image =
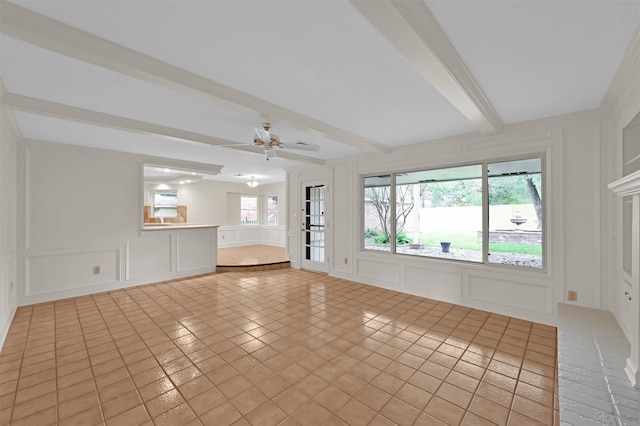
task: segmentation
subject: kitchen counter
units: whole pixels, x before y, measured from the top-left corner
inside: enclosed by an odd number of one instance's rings
[[[151,224],[145,223],[143,226],[142,230],[145,231],[173,230],[191,229],[208,228],[218,228],[220,225],[200,224],[178,223],[163,223],[165,224],[155,223]]]

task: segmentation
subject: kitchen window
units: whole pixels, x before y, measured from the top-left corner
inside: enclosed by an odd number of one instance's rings
[[[165,190],[161,191],[152,191],[153,205],[153,210],[152,217],[164,219],[165,218],[177,218],[178,197],[177,190]]]

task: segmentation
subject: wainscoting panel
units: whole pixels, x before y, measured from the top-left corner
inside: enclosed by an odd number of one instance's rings
[[[515,307],[543,313],[552,313],[552,289],[548,287],[536,285],[476,276],[469,276],[468,291],[468,296],[473,299]]]
[[[220,227],[218,231],[218,247],[223,247],[238,246],[238,229],[229,227]]]
[[[65,290],[72,290],[99,285],[111,284],[122,280],[120,258],[121,260],[122,247],[108,247],[104,248],[88,248],[72,250],[49,251],[37,253],[28,253],[25,258],[25,296],[32,296],[58,292]]]
[[[243,227],[239,227],[237,231],[238,233],[238,245],[245,245],[260,244],[260,230],[259,226],[245,226]]]
[[[411,294],[434,298],[438,296],[448,295],[461,296],[461,274],[457,273],[444,272],[407,266],[404,270],[404,281]]]
[[[173,246],[172,232],[162,231],[154,231],[146,234],[142,237],[133,239],[129,242],[129,257],[128,261],[129,269],[129,275],[128,279],[135,280],[147,277],[162,276],[173,272],[172,256]]]
[[[359,259],[357,265],[358,274],[371,282],[386,288],[389,288],[397,286],[399,279],[399,265],[390,263],[385,263],[367,260],[363,259]]]
[[[177,247],[177,272],[185,272],[197,269],[211,267],[215,267],[216,263],[215,259],[216,255],[214,248],[213,231],[205,232],[205,230],[197,229],[199,230],[182,230],[176,233]]]
[[[298,235],[291,235],[291,234],[287,236],[288,245],[287,248],[289,256],[289,259],[291,263],[292,267],[298,267],[301,261],[300,256],[300,245],[299,247],[300,241]]]
[[[270,245],[275,246],[281,247],[285,247],[285,228],[280,226],[261,226],[259,235],[260,237],[260,244]]]
[[[261,244],[274,246],[285,247],[286,235],[286,230],[284,226],[262,225],[240,225],[236,226],[222,226],[218,228],[218,247],[222,248],[227,247],[232,247]]]

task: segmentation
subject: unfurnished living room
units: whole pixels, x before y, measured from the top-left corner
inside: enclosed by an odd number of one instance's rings
[[[0,425],[466,425],[640,425],[640,0],[149,0],[0,0]]]

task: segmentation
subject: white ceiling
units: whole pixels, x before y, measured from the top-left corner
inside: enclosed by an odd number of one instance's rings
[[[267,120],[283,141],[302,140],[320,145],[320,152],[297,152],[318,162],[369,151],[384,152],[398,146],[427,142],[432,139],[471,132],[500,132],[503,125],[598,107],[640,22],[640,1],[387,1],[365,2],[341,0],[279,1],[134,1],[1,1],[1,57],[2,105],[14,110],[23,137],[223,165],[219,180],[236,181],[235,174],[255,175],[265,183],[285,180],[282,168],[302,163],[300,159],[276,158],[266,162],[264,155],[215,145],[233,143],[245,148],[252,140],[254,127]]]

